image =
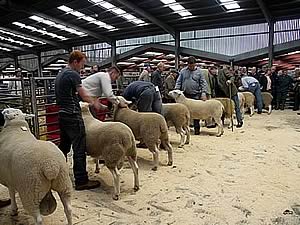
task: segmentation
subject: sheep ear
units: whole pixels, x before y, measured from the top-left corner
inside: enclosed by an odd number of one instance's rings
[[[5,120],[11,120],[15,118],[16,116],[16,114],[14,113],[12,108],[7,108],[3,110],[2,113],[4,117]]]

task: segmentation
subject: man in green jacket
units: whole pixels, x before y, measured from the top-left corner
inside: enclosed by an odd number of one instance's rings
[[[243,126],[243,122],[242,117],[240,110],[239,104],[238,93],[237,95],[238,91],[236,86],[234,83],[235,78],[234,77],[234,73],[232,68],[223,68],[225,69],[220,69],[218,72],[218,76],[217,81],[218,79],[218,85],[221,90],[222,90],[226,97],[230,98],[230,87],[231,89],[231,98],[234,102],[235,104],[235,108],[237,120],[238,123],[236,127],[239,128]]]

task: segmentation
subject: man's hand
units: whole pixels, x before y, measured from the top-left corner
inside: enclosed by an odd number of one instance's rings
[[[227,80],[226,83],[228,85],[232,84],[231,80]]]
[[[100,103],[99,100],[100,99],[96,99],[93,104],[93,105],[96,110],[96,111],[105,110],[108,108],[107,106]]]
[[[200,99],[204,101],[208,100],[207,99],[207,98],[204,94],[203,97],[202,95]]]

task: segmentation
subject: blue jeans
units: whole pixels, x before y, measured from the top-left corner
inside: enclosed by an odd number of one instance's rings
[[[80,115],[71,115],[63,113],[59,114],[60,138],[60,142],[59,147],[66,157],[69,152],[72,144],[73,152],[73,160],[74,162],[73,167],[73,171],[75,179],[75,185],[79,185],[84,184],[88,181],[88,177],[86,169],[86,136],[84,123]]]
[[[195,94],[191,95],[191,94],[184,93],[185,97],[197,100],[200,100],[200,94]],[[194,119],[194,130],[198,130],[199,132],[200,128],[200,120],[196,119]]]
[[[255,95],[257,106],[258,112],[262,112],[263,105],[261,92],[260,88],[260,84],[259,83],[255,83],[248,86],[250,87],[248,88],[250,92],[251,92]]]
[[[153,89],[152,87],[144,90],[139,97],[137,101],[137,107],[139,112],[155,112],[161,114],[162,106],[162,99],[159,91],[156,91],[154,87]]]
[[[234,101],[236,114],[238,124],[239,123],[243,122],[242,121],[242,116],[240,111],[239,102],[238,95],[234,95],[233,97],[232,95],[232,100]]]

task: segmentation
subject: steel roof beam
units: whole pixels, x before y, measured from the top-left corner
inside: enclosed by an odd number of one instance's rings
[[[28,6],[23,4],[18,4],[12,3],[10,4],[10,8],[12,11],[19,12],[24,12],[31,15],[32,14],[34,14],[41,17],[46,19],[51,20],[54,22],[66,25],[67,26],[69,26],[75,29],[83,32],[89,35],[90,36],[95,38],[101,41],[108,42],[106,43],[111,43],[112,41],[112,39],[106,36],[100,34],[96,32],[91,31],[86,29],[70,23],[66,21],[56,18],[55,18],[44,13],[39,12],[39,11],[29,7]]]
[[[0,46],[3,47],[13,50],[15,50],[25,52],[31,52],[29,50],[24,48],[15,46],[8,44],[6,44],[2,42],[0,42]]]
[[[67,49],[70,47],[68,46],[55,41],[49,40],[44,39],[36,36],[30,35],[26,33],[22,33],[18,31],[12,29],[1,27],[0,28],[2,30],[6,30],[4,31],[10,32],[15,34],[24,36],[30,38],[40,41],[45,42],[45,43],[53,46],[56,47],[63,49]],[[34,46],[32,47],[37,47],[37,46],[33,44]],[[25,38],[24,42],[26,40]]]
[[[173,28],[169,25],[161,21],[144,10],[140,8],[134,4],[126,0],[115,0],[118,2],[124,6],[125,6],[138,14],[142,17],[147,19],[153,23],[160,27],[164,30],[170,34],[175,38],[175,29]]]
[[[270,12],[267,8],[264,2],[262,1],[264,0],[256,0],[261,10],[262,11],[267,22],[270,24],[272,20],[272,16]]]

